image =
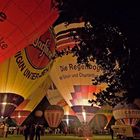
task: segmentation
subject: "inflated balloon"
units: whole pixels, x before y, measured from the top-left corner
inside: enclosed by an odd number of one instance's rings
[[[66,102],[58,90],[53,82],[51,81],[50,87],[49,87],[47,91],[46,96],[48,100],[51,105],[58,105],[62,107],[68,106],[67,105],[67,103]]]
[[[65,125],[70,126],[75,126],[75,124],[80,124],[80,122],[78,118],[76,117],[78,116],[72,115],[64,115],[63,119],[62,120]]]
[[[31,95],[20,104],[15,110],[16,111],[24,110],[23,111],[25,110],[26,111],[32,112],[35,108],[40,102],[42,100],[46,93],[46,90],[49,88],[50,84],[50,80],[47,76],[46,80],[43,80],[45,81],[34,90],[36,91],[33,91]],[[37,94],[40,93],[42,94]]]
[[[49,88],[47,92],[46,96],[48,100],[51,105],[58,105],[62,107],[64,111],[64,115],[63,122],[65,121],[67,125],[70,125],[71,122],[74,122],[77,117],[76,118],[75,113],[66,102],[56,87],[53,82],[52,83]],[[74,120],[70,118],[75,118]]]
[[[99,114],[95,115],[90,124],[91,127],[95,130],[99,131],[104,130],[108,122],[107,117],[103,114]]]
[[[77,106],[72,106],[72,108],[74,111],[76,115],[82,124],[83,123],[89,123],[94,116],[96,112],[99,108],[97,107],[88,106],[84,105],[83,106],[81,105],[75,105]]]
[[[96,91],[96,87],[94,86],[79,85],[75,85],[74,88],[74,92],[71,93],[72,99],[70,100],[72,105],[72,108],[76,114],[80,121],[81,122],[85,122],[89,123],[91,119],[92,119],[99,108],[97,107],[92,107],[92,106],[88,104],[88,100],[93,97],[93,93]]]
[[[38,117],[42,117],[43,115],[43,111],[39,110],[36,110],[35,112],[35,116]]]
[[[78,64],[77,62],[77,58],[71,54],[68,54],[61,57],[55,59],[55,61],[50,72],[50,76],[57,88],[60,92],[64,99],[68,104],[68,105],[74,109],[76,105],[76,111],[78,107],[82,108],[82,106],[87,108],[88,105],[91,109],[92,111],[91,104],[87,100],[95,98],[93,94],[93,93],[97,93],[103,90],[107,87],[106,83],[102,83],[102,84],[96,86],[92,84],[92,79],[96,78],[95,77],[103,74],[102,68],[98,65],[97,66],[96,61],[91,61],[89,66],[88,66],[84,64]],[[62,50],[72,49],[75,45],[80,43],[80,39],[79,36],[82,32],[84,30],[85,24],[84,22],[76,22],[78,23],[73,23],[66,25],[66,23],[62,23],[54,27],[54,31],[56,36],[56,48],[58,53],[60,53],[64,51]],[[80,115],[80,120],[83,122],[84,118],[82,117],[84,115]],[[91,116],[86,120],[89,122],[91,118]],[[81,114],[85,114],[82,110],[83,109],[78,109],[82,111]],[[91,114],[95,113],[95,111],[94,110]],[[93,114],[92,117],[94,116]],[[83,118],[82,120],[81,117]]]
[[[105,105],[103,106],[97,111],[95,115],[100,114],[102,114],[106,116],[107,117],[107,121],[106,128],[107,126],[111,120],[111,119],[113,115],[113,108],[112,107],[108,105]]]
[[[116,105],[113,110],[113,115],[115,119],[123,124],[135,126],[133,125],[136,125],[140,119],[140,108],[136,105],[132,103],[127,104],[125,103],[121,103],[117,105]]]
[[[42,82],[46,80],[46,87],[47,89],[49,82],[48,73],[50,69],[51,65],[53,61],[51,60],[49,56],[53,55],[54,49],[54,39],[51,30],[51,29],[47,31],[26,48],[21,51],[17,52],[14,56],[4,62],[0,64],[0,73],[1,77],[0,84],[0,94],[1,100],[0,102],[3,107],[0,108],[4,108],[0,111],[0,116],[10,116],[11,113],[6,111],[10,106],[10,104],[14,111],[14,109],[25,99],[29,99],[29,100],[33,98],[33,91],[35,94],[35,90],[39,91],[37,94],[40,92],[40,89],[37,89],[39,85],[40,87],[42,83],[43,83],[42,87],[43,86],[42,90],[44,90],[44,87],[45,83]],[[43,95],[43,93],[38,95],[39,96],[45,96],[45,92]],[[49,44],[45,43],[49,41]],[[12,111],[12,108],[8,110]],[[38,96],[38,101],[40,101]],[[6,114],[3,112],[7,112]],[[36,100],[37,99],[33,100],[36,101]]]
[[[31,112],[27,110],[17,110],[19,111],[16,110],[12,113],[11,118],[16,121],[16,124],[20,126],[28,116]]]
[[[11,1],[7,0],[1,0],[0,3],[0,62],[1,62],[10,57],[20,50],[21,50],[26,47],[27,47],[28,44],[32,42],[38,37],[46,31],[56,20],[59,16],[59,14],[58,10],[55,5],[55,1],[53,0],[41,0],[37,1],[31,0],[30,1],[26,0],[15,0]]]
[[[0,95],[0,108],[1,108],[0,112],[0,116],[5,117],[9,116],[22,101],[23,103],[24,98],[20,95],[10,92],[4,93],[6,92],[1,92]]]
[[[64,115],[64,111],[62,107],[55,105],[51,105],[47,107],[44,113],[44,116],[49,126],[49,127],[53,128],[57,128],[61,122]]]
[[[50,85],[49,80],[49,78],[48,78],[39,86],[38,87],[32,94],[19,105],[11,115],[10,117],[15,120],[18,125],[21,125],[28,116],[35,108],[39,103],[45,95],[46,94],[45,90],[46,91]],[[44,113],[40,110],[38,110],[35,112],[35,116],[37,117],[41,117],[43,114]],[[40,94],[37,93],[42,93]]]

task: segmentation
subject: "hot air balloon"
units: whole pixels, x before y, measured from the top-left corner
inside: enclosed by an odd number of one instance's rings
[[[95,130],[99,132],[105,129],[106,125],[108,122],[107,117],[103,114],[98,114],[97,116],[96,114],[92,120],[92,123],[89,125],[91,126],[93,130]]]
[[[140,118],[140,108],[136,105],[132,103],[126,104],[128,103],[121,103],[117,105],[116,105],[113,110],[113,115],[116,120],[120,122],[121,122],[121,124],[129,125],[134,126],[137,124]]]
[[[112,111],[113,113],[113,108],[111,106],[107,105],[103,105],[96,113],[96,115],[102,114],[106,116],[107,120],[107,123],[105,127],[107,127],[107,126],[111,120],[112,116],[113,118],[113,114]]]
[[[64,115],[64,111],[63,108],[57,105],[51,105],[47,107],[44,113],[44,116],[46,120],[47,121],[49,126],[52,128],[57,128],[61,122]]]
[[[27,46],[27,45],[31,43],[38,37],[46,31],[55,21],[59,16],[58,8],[57,8],[54,0],[43,0],[38,1],[30,0],[31,1],[25,0],[19,0],[21,1],[15,0],[11,1],[7,0],[1,0],[0,9],[0,32],[1,30],[0,39],[0,62],[4,61],[5,59],[10,57]]]
[[[90,123],[90,126],[96,130],[102,130],[107,128],[109,123],[110,122],[113,115],[112,111],[113,111],[112,107],[108,105],[105,105],[103,106],[96,112],[94,117],[93,118]]]
[[[63,97],[61,95],[54,83],[51,81],[50,87],[48,89],[46,93],[46,96],[48,100],[51,105],[58,105],[62,107],[66,106],[67,104]]]
[[[56,87],[53,82],[52,82],[47,92],[46,96],[48,100],[51,105],[58,105],[62,107],[64,111],[64,116],[62,121],[66,123],[68,127],[70,125],[71,125],[72,122],[78,121],[76,115],[75,117],[75,113],[66,102],[63,97],[62,97],[60,93]]]
[[[89,105],[88,102],[88,100],[92,98],[93,96],[93,92],[95,92],[95,88],[96,90],[95,86],[79,85],[74,85],[74,92],[71,93],[72,97],[72,99],[70,100],[72,104],[72,108],[76,114],[80,121],[80,122],[84,122],[89,123],[91,119],[92,119],[99,108],[99,107]]]
[[[50,72],[50,76],[52,80],[61,94],[64,99],[68,104],[75,111],[73,112],[77,112],[77,117],[83,122],[84,122],[86,118],[87,123],[91,120],[94,115],[94,114],[97,109],[97,107],[91,107],[91,106],[88,101],[89,99],[96,98],[93,96],[93,92],[97,93],[102,90],[104,90],[107,86],[106,82],[96,86],[92,85],[92,81],[95,77],[103,74],[102,68],[96,64],[96,61],[92,61],[90,62],[90,66],[86,66],[85,64],[78,64],[77,62],[77,58],[72,55],[73,54],[69,54],[67,55],[60,57],[62,58],[57,58],[54,63]],[[83,22],[72,23],[67,25],[66,23],[62,23],[54,27],[54,31],[56,36],[56,48],[58,52],[60,52],[65,49],[70,49],[80,42],[79,34],[81,34],[84,29],[84,27],[85,23]],[[88,114],[87,117],[85,117],[85,114]],[[91,112],[86,112],[89,111]]]
[[[24,122],[24,121],[35,108],[43,98],[45,96],[46,92],[45,92],[49,87],[50,85],[48,77],[32,94],[18,106],[15,110],[11,115],[11,118],[15,119],[17,124],[20,125]],[[37,117],[41,117],[43,115],[43,111],[39,110],[36,110],[35,112],[35,116]],[[39,93],[41,94],[38,94]]]
[[[39,110],[36,110],[35,112],[35,116],[38,117],[42,117],[43,115],[43,111]]]
[[[19,127],[23,122],[28,116],[31,112],[30,111],[20,110],[16,111],[16,110],[12,113],[11,117],[14,121],[15,120],[16,123]]]
[[[33,93],[38,94],[38,93],[34,91],[42,84],[45,79],[49,84],[49,80],[47,80],[48,74],[49,71],[52,63],[53,62],[50,57],[53,55],[54,47],[54,38],[52,34],[51,29],[47,31],[35,41],[31,44],[25,49],[16,53],[14,56],[9,59],[8,59],[3,63],[0,64],[0,75],[1,79],[0,86],[0,105],[1,107],[0,116],[10,116],[11,114],[18,105],[25,99],[26,99],[30,98],[30,94],[34,96]],[[47,43],[45,42],[49,42],[49,44]]]

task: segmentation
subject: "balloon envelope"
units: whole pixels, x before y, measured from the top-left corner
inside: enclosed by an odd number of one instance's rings
[[[54,47],[54,39],[50,29],[48,30],[33,43],[31,44],[25,49],[16,53],[15,56],[12,57],[4,62],[0,64],[0,75],[1,79],[0,88],[0,96],[1,98],[0,103],[3,107],[1,108],[3,108],[0,112],[0,116],[10,116],[12,112],[7,112],[6,110],[10,107],[11,111],[15,109],[23,100],[24,99],[30,98],[30,95],[35,94],[39,94],[34,92],[41,84],[45,79],[48,83],[49,83],[49,80],[47,81],[48,73],[49,70],[53,61],[51,60],[49,56],[53,55]],[[41,43],[43,47],[44,45],[45,50],[41,50]],[[50,44],[45,45],[48,41],[49,39]],[[47,50],[50,50],[49,53],[46,50],[47,47]],[[19,100],[17,101],[15,103],[15,100]]]
[[[88,106],[85,105],[81,106],[83,105],[79,106],[81,105],[75,105],[77,106],[72,106],[72,108],[76,114],[76,115],[82,124],[83,123],[89,123],[94,116],[96,111],[100,108],[96,107]]]
[[[42,117],[43,113],[44,112],[40,110],[36,110],[35,112],[35,116],[38,117]]]
[[[15,120],[18,126],[19,124],[19,127],[28,116],[31,112],[26,110],[17,110],[19,111],[16,110],[12,113],[11,118]]]
[[[55,105],[50,105],[52,106],[48,106],[46,109],[44,113],[44,116],[46,120],[47,121],[49,126],[52,128],[57,128],[61,122],[64,115],[64,111],[62,107]]]
[[[20,50],[26,47],[29,43],[33,42],[36,38],[45,32],[55,21],[58,17],[59,15],[58,11],[55,7],[51,7],[52,5],[52,0],[43,0],[38,1],[30,0],[31,1],[25,0],[15,0],[11,1],[7,0],[1,0],[0,3],[0,32],[1,30],[0,39],[0,62],[4,61],[5,59],[10,57]]]
[[[71,108],[66,102],[63,97],[62,97],[60,93],[56,87],[53,82],[52,82],[47,92],[46,96],[48,100],[51,105],[58,105],[62,107],[64,111],[63,123],[64,121],[67,125],[68,126],[69,126],[73,123],[78,120],[78,119],[75,114],[75,113]]]
[[[101,108],[95,113],[98,114],[102,114],[106,116],[107,118],[108,123],[109,123],[113,115],[113,108],[110,106],[108,105],[105,105],[101,106]]]
[[[64,99],[73,110],[74,108],[74,112],[76,111],[78,107],[82,108],[83,105],[86,109],[88,105],[91,109],[92,111],[91,104],[87,101],[90,99],[95,99],[93,93],[97,93],[101,90],[103,90],[107,87],[107,83],[103,83],[100,85],[94,86],[92,83],[92,79],[96,78],[95,77],[103,74],[103,70],[100,66],[96,64],[96,61],[91,61],[89,67],[84,64],[78,64],[77,62],[77,58],[71,54],[69,54],[56,59],[54,63],[50,72],[50,76],[57,88],[60,92]],[[65,49],[70,49],[74,47],[75,45],[80,43],[80,39],[79,37],[83,32],[85,28],[85,22],[76,22],[78,23],[65,24],[67,23],[62,23],[54,27],[54,31],[56,36],[56,48],[58,52],[60,52]],[[81,112],[77,112],[77,116],[80,113],[79,119],[83,122],[83,119],[82,114],[86,114],[87,116],[89,115],[86,120],[89,122],[91,118],[91,116],[91,114],[93,118],[96,108],[90,115],[88,114],[87,110],[86,112],[81,109],[78,109],[82,111]]]
[[[107,117],[103,114],[96,114],[92,120],[90,124],[91,127],[95,130],[99,131],[104,130],[108,122]]]
[[[23,103],[24,98],[21,96],[14,93],[2,93],[1,91],[0,96],[0,108],[1,108],[0,112],[0,116],[4,117],[8,117],[15,109],[22,101]]]
[[[113,110],[113,115],[115,119],[120,121],[121,122],[123,123],[121,124],[132,125],[136,125],[140,118],[140,108],[136,105],[132,103],[127,104],[125,103],[121,103],[117,105],[116,105]]]

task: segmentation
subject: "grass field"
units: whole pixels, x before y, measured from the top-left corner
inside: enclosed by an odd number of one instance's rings
[[[93,137],[88,139],[83,137],[71,136],[41,136],[41,140],[111,140],[111,136],[93,136]],[[5,140],[3,139],[8,140],[24,140],[24,136],[20,135],[22,136],[18,135],[20,136],[9,136],[6,138],[4,138],[0,137],[0,140]]]

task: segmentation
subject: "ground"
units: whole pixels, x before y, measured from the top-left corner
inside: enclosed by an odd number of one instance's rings
[[[107,135],[109,136],[105,136],[101,135],[103,136],[93,136],[93,137],[88,139],[86,138],[74,136],[43,136],[42,135],[41,140],[111,140],[111,136]],[[5,140],[3,139],[10,140],[24,140],[24,137],[22,136],[8,136],[8,138],[4,138],[0,137],[0,140]]]

